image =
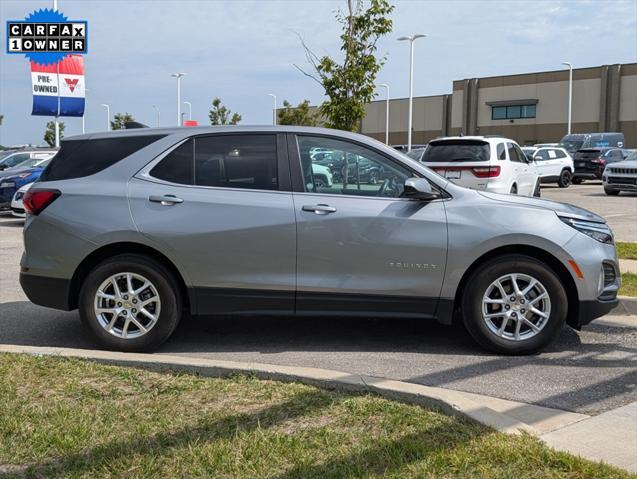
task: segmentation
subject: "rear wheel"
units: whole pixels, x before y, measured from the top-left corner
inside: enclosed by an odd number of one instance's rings
[[[558,180],[558,186],[561,188],[565,188],[569,186],[570,186],[572,178],[572,174],[570,170],[566,169],[562,170],[562,171]]]
[[[500,353],[515,355],[534,353],[542,349],[556,338],[565,322],[567,311],[567,298],[565,290],[556,274],[544,263],[526,255],[505,255],[493,259],[479,267],[467,281],[467,288],[462,299],[462,311],[465,326],[473,338],[484,348]]]
[[[618,190],[614,190],[606,188],[604,188],[604,190],[605,194],[611,196],[615,196],[619,195],[620,191]]]
[[[581,178],[574,177],[576,178],[572,178],[572,183],[578,185],[582,183],[583,183],[584,180]]]
[[[178,286],[171,273],[159,263],[147,257],[139,255],[120,255],[109,259],[96,266],[87,276],[80,291],[79,310],[81,320],[89,328],[100,344],[109,349],[125,351],[149,351],[159,346],[173,333],[180,319],[181,313],[181,299]]]
[[[518,189],[516,184],[513,184],[510,191],[510,194],[516,194],[518,193]]]

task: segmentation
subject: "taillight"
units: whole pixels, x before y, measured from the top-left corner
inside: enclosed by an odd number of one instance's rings
[[[596,158],[591,160],[591,163],[596,164],[604,165],[605,164],[605,160],[604,159],[600,157],[601,158]]]
[[[488,167],[475,167],[471,168],[472,173],[479,178],[491,178],[500,176],[501,166],[490,166]]]
[[[29,189],[23,198],[23,202],[26,212],[27,212],[33,215],[37,215],[41,212],[56,199],[62,194],[59,190],[51,189]]]

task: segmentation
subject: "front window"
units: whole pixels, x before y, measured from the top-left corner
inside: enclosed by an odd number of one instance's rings
[[[405,180],[414,176],[407,168],[367,148],[356,144],[334,139],[310,136],[298,136],[297,139],[306,192],[348,195],[397,198],[403,194]]]

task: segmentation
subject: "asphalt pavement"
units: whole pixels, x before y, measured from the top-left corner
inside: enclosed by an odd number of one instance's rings
[[[462,328],[441,326],[432,321],[409,320],[330,318],[282,318],[231,317],[190,319],[183,321],[174,335],[158,352],[217,359],[324,368],[401,380],[432,386],[442,387],[588,414],[596,414],[637,401],[637,317],[608,317],[593,323],[580,332],[565,327],[554,344],[541,354],[528,357],[506,357],[489,354],[479,349]],[[8,344],[86,348],[97,347],[80,323],[76,312],[62,312],[36,306],[28,302],[18,285],[18,265],[22,247],[21,233],[22,221],[0,215],[0,344]],[[555,194],[563,195],[565,190],[556,189]],[[594,189],[586,185],[578,188]]]

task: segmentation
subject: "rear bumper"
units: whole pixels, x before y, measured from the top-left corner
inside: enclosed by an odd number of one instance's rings
[[[38,305],[56,309],[68,311],[72,309],[69,302],[70,280],[33,275],[26,273],[20,273],[20,284],[23,290],[31,302]]]

